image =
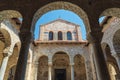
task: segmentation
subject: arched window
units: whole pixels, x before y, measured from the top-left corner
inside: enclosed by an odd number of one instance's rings
[[[49,33],[49,40],[53,40],[53,32],[51,30]]]
[[[68,31],[67,34],[67,40],[72,40],[72,35],[70,31]]]
[[[62,40],[63,39],[62,36],[62,32],[60,30],[58,33],[58,40]]]

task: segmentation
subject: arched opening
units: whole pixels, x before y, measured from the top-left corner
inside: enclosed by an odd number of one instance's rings
[[[53,32],[51,30],[49,33],[49,40],[53,40]]]
[[[55,40],[58,40],[57,35],[58,37],[58,32],[61,31],[62,31],[63,35],[63,40],[67,40],[67,33],[68,31],[71,32],[72,36],[72,40],[86,40],[86,33],[85,26],[82,19],[76,14],[74,12],[62,9],[58,9],[60,10],[53,10],[48,12],[41,16],[39,20],[37,21],[34,34],[35,36],[35,40],[43,40],[43,41],[47,40],[45,41],[49,40],[49,32],[51,32],[52,31],[54,35],[53,36]]]
[[[120,73],[119,72],[118,68],[119,70],[116,60],[112,55],[109,45],[105,43],[104,44],[103,42],[102,47],[106,61],[109,72],[111,79],[112,80],[116,80],[116,78],[117,80],[116,75]]]
[[[20,47],[20,42],[19,42],[15,44],[13,50],[12,54],[9,58],[9,60],[7,64],[6,71],[5,70],[4,80],[14,80],[15,72],[18,59],[20,50],[21,45]],[[14,65],[14,66],[13,67],[13,65]]]
[[[103,11],[101,14],[99,19],[99,23],[101,27],[103,27],[103,30],[102,31],[104,32],[107,31],[107,29],[111,28],[111,26],[115,28],[116,25],[120,23],[117,23],[120,17],[119,11],[120,11],[120,8],[109,8]],[[113,32],[115,32],[113,31]],[[116,24],[117,23],[117,24]]]
[[[82,29],[83,34],[85,32],[86,32],[87,29],[88,34],[90,31],[90,30],[88,18],[86,13],[78,6],[74,4],[68,2],[60,1],[56,1],[58,2],[54,2],[46,5],[41,8],[35,13],[32,24],[32,28],[31,29],[32,31],[35,30],[34,34],[39,34],[39,26],[38,28],[34,26],[37,26],[45,24],[45,23],[40,24],[41,23],[39,22],[44,21],[46,20],[39,20],[39,18],[44,18],[42,17],[43,15],[44,14],[48,12],[51,12],[53,9],[53,11],[58,10],[64,10],[68,11],[66,10],[73,12],[79,16],[79,18],[80,16],[83,21],[81,23],[80,21],[78,22],[82,24],[79,26],[84,25],[84,29]],[[68,21],[72,19],[73,19],[75,20],[72,20],[76,22],[76,18],[74,17],[75,18],[71,18],[70,16],[66,17],[69,18]],[[86,34],[87,33],[81,35],[85,37],[82,39],[86,40]],[[57,16],[57,18],[61,18],[61,14],[59,13],[58,12],[59,16]],[[47,20],[52,19],[50,17],[46,17]],[[38,39],[38,36],[35,36],[35,39]],[[54,15],[55,14],[51,15],[49,16],[58,15],[56,14]],[[56,20],[54,19],[50,21]],[[40,23],[38,24],[35,23]],[[41,34],[40,37],[42,36]],[[68,13],[67,15],[69,15]],[[48,22],[50,22],[49,20]],[[85,26],[84,24],[85,22]],[[63,15],[63,12],[62,13]],[[44,17],[45,19],[45,16]],[[85,29],[86,27],[86,30]]]
[[[70,74],[70,70],[69,61],[69,57],[66,53],[62,52],[57,52],[53,57],[52,62],[53,60],[53,69],[52,73],[53,71],[52,75],[53,73],[52,79],[55,80],[70,80],[71,79]]]
[[[48,57],[46,56],[41,56],[39,60],[38,70],[37,75],[37,80],[48,80]]]
[[[63,40],[63,34],[60,30],[58,33],[58,40]]]
[[[75,64],[74,65],[74,71],[75,69],[74,74],[75,80],[87,80],[86,75],[85,62],[84,58],[79,54],[77,54],[76,56],[75,54],[74,61]]]
[[[69,30],[67,33],[67,40],[72,40],[72,34]]]

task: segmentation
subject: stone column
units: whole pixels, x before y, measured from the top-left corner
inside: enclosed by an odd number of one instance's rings
[[[52,62],[48,62],[48,80],[52,80]]]
[[[2,62],[2,64],[0,70],[0,80],[3,80],[4,79],[4,75],[6,70],[9,57],[9,55],[7,56],[5,56]]]
[[[5,72],[6,70],[9,57],[12,53],[13,52],[9,51],[9,47],[8,48],[4,48],[6,49],[2,52],[5,52],[3,53],[4,57],[2,63],[0,70],[0,80],[3,80],[4,78]]]
[[[86,72],[87,80],[94,80],[93,77],[94,77],[92,71],[91,62],[88,60],[86,60],[85,63]]]
[[[74,63],[72,63],[70,64],[71,70],[71,80],[74,80]]]
[[[34,72],[33,73],[34,77],[33,75],[34,79],[32,80],[37,80],[38,72],[38,67],[39,63],[38,62],[34,62]]]
[[[115,52],[116,51],[111,51],[113,57],[115,58],[119,68],[119,72],[120,70],[120,54]]]
[[[87,37],[89,42],[92,44],[94,51],[94,55],[93,53],[95,60],[95,65],[97,74],[98,80],[110,80],[110,77],[106,62],[104,56],[101,46],[101,43],[99,42],[101,42],[98,37],[98,35],[96,35],[96,33],[90,33],[89,33]],[[97,33],[97,34],[101,34],[99,33]],[[100,37],[101,36],[99,36],[99,37]]]
[[[28,56],[29,46],[31,42],[32,34],[31,32],[22,32],[19,34],[21,42],[21,47],[19,57],[17,64],[15,75],[15,76],[14,80],[25,80],[25,74],[26,70],[27,60]]]

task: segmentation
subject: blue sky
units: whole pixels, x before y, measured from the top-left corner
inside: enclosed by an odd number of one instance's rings
[[[34,33],[35,39],[38,39],[39,37],[39,29],[41,24],[45,24],[49,22],[60,18],[61,19],[66,20],[73,23],[80,25],[81,30],[82,34],[82,39],[85,40],[86,40],[86,31],[85,26],[82,19],[76,14],[73,12],[66,10],[60,9],[62,10],[55,10],[48,12],[42,16],[40,17],[35,26],[35,30]],[[102,18],[98,21],[102,21],[104,19]]]

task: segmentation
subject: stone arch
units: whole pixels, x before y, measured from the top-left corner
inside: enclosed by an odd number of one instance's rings
[[[113,37],[113,45],[116,52],[119,53],[120,51],[120,29],[116,31]]]
[[[110,45],[106,43],[103,43],[102,46],[103,51],[105,56],[107,65],[111,79],[111,80],[115,80],[112,78],[113,76],[111,73],[109,67],[110,69],[109,64],[111,64],[113,66],[116,72],[116,74],[120,72],[118,70],[119,68],[117,64],[116,59],[111,55],[114,54],[110,52],[113,50],[110,49]],[[115,79],[115,74],[114,77]]]
[[[9,58],[9,59],[6,70],[4,78],[4,80],[7,80],[9,76],[9,72],[12,67],[16,65],[17,65],[17,63],[19,55],[20,48],[21,46],[20,47],[20,42],[17,42],[14,46],[12,54]],[[13,74],[13,76],[14,76],[14,75]]]
[[[101,13],[100,17],[101,16],[112,16],[120,18],[120,15],[119,11],[120,13],[120,8],[109,8],[105,10]]]
[[[38,64],[39,62],[37,75],[37,80],[48,80],[48,57],[46,56],[41,56],[39,59],[39,61]]]
[[[76,54],[74,57],[74,74],[75,80],[86,80],[87,79],[86,74],[85,61],[84,57],[79,54]]]
[[[70,65],[69,67],[70,60],[68,55],[67,54],[67,53],[59,51],[60,52],[56,52],[53,57],[52,60],[52,68],[53,66],[52,71],[53,73],[51,74],[55,77],[52,77],[53,80],[57,78],[56,75],[57,77],[57,71],[64,70],[62,71],[66,71],[62,73],[64,74],[67,75],[63,77],[67,79],[64,80],[70,80]]]
[[[9,32],[7,30],[0,28],[0,66],[2,64],[3,56],[4,58],[3,52],[5,48],[11,45],[11,40]]]
[[[104,42],[102,44],[101,42],[101,46],[104,54],[105,59],[107,59],[106,51],[105,50],[107,46],[110,46],[108,43]]]
[[[63,53],[67,54],[67,55],[70,59],[70,54],[64,50],[63,51],[61,50],[57,51],[59,50],[52,52],[55,54],[52,54],[52,60],[54,56],[56,53]]]
[[[2,10],[4,11],[0,11],[0,21],[7,19],[14,18],[22,18],[22,14],[21,16],[20,12],[13,10]]]
[[[106,43],[109,45],[111,50],[114,51],[115,51],[114,45],[113,41],[115,33],[120,29],[119,24],[120,26],[120,19],[115,17],[109,22],[111,23],[109,23],[105,26],[103,27],[107,27],[105,31],[102,32],[104,32],[103,37],[101,43],[101,44]]]
[[[38,10],[34,15],[32,23],[32,27],[31,30],[33,33],[35,26],[35,24],[40,17],[47,12],[53,10],[63,9],[67,10],[72,11],[78,15],[78,16],[82,18],[86,28],[87,33],[88,32],[92,31],[90,30],[90,26],[87,14],[86,15],[85,11],[78,6],[69,2],[61,1],[56,1],[58,2],[53,2],[46,5],[39,9]]]

